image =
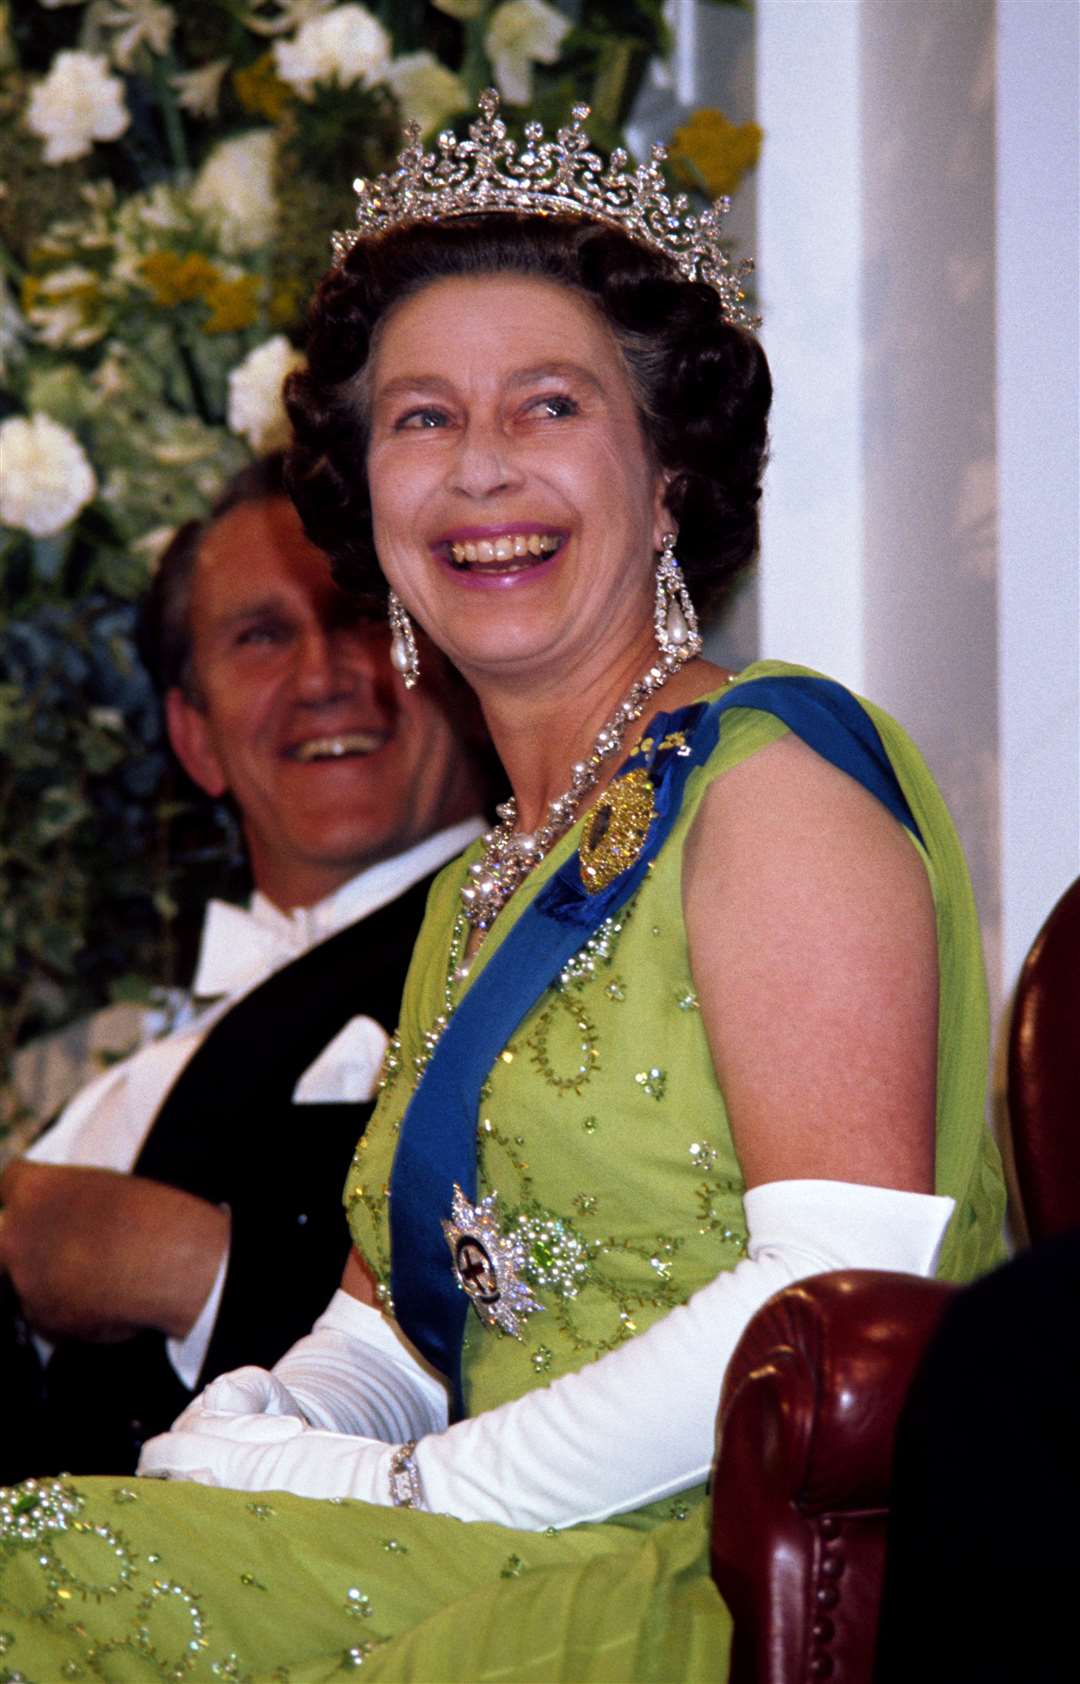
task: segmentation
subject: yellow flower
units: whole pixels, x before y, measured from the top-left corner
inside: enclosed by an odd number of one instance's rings
[[[166,308],[173,308],[182,303],[206,297],[208,290],[220,277],[220,272],[203,255],[196,253],[181,254],[165,249],[150,252],[142,260],[140,266],[142,277],[156,303]]]
[[[732,195],[737,189],[744,174],[757,163],[764,133],[755,122],[733,125],[718,109],[704,108],[695,112],[690,121],[675,131],[670,144],[671,163],[676,173],[689,186],[705,190],[711,198]]]
[[[293,96],[291,89],[276,74],[272,52],[267,51],[245,68],[234,72],[232,78],[234,89],[241,104],[250,115],[266,118],[269,122],[277,122]]]
[[[203,332],[211,335],[245,329],[257,321],[260,284],[256,276],[241,276],[232,280],[221,277],[206,289],[203,296],[212,313],[203,324]]]
[[[274,289],[269,299],[268,312],[270,325],[276,328],[287,328],[292,326],[300,316],[307,293],[309,289],[297,278],[282,280]]]

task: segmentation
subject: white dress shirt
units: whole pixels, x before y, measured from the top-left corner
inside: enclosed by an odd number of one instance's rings
[[[247,910],[212,900],[207,908],[190,1002],[181,1010],[170,1033],[147,1044],[94,1079],[73,1098],[54,1125],[26,1151],[27,1158],[39,1162],[130,1171],[166,1095],[213,1025],[243,996],[312,947],[386,905],[458,854],[487,827],[479,816],[439,831],[400,855],[367,868],[317,905],[285,912],[256,891]],[[363,1101],[373,1097],[388,1037],[385,1027],[366,1016],[351,1019],[301,1076],[292,1096],[296,1102]],[[167,1352],[179,1377],[191,1387],[201,1368],[217,1316],[228,1261],[227,1250],[213,1287],[193,1327],[184,1338],[167,1340]]]

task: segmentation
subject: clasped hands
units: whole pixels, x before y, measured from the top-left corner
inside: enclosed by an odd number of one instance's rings
[[[383,1505],[390,1503],[390,1465],[394,1447],[378,1440],[311,1427],[296,1396],[272,1373],[250,1365],[219,1377],[180,1414],[171,1431],[150,1440],[144,1445],[137,1473],[144,1476],[177,1479],[244,1490],[286,1490],[308,1498],[352,1497]]]

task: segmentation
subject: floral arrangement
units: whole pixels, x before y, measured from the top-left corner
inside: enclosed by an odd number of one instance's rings
[[[465,123],[482,86],[498,85],[509,121],[559,124],[575,99],[588,99],[600,144],[616,145],[646,66],[668,47],[660,0],[399,0],[374,6],[319,0],[0,0],[0,749],[0,1080],[18,1041],[150,979],[167,985],[184,950],[182,910],[193,873],[212,871],[226,849],[224,827],[196,828],[178,850],[175,831],[190,815],[168,778],[156,710],[132,643],[136,603],[157,557],[178,523],[204,515],[230,476],[251,457],[285,442],[281,380],[302,357],[304,303],[328,259],[328,230],[351,222],[351,178],[388,167],[407,115],[426,132]],[[717,128],[715,112],[678,139],[682,180],[713,191],[720,156],[752,163],[754,136]]]

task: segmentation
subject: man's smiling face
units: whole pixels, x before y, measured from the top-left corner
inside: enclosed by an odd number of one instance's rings
[[[189,774],[212,796],[230,792],[240,809],[255,881],[261,891],[283,908],[309,904],[336,890],[364,867],[395,854],[476,809],[475,791],[445,691],[434,676],[407,694],[390,666],[388,628],[358,618],[354,604],[332,582],[326,557],[305,538],[294,508],[283,495],[235,506],[211,525],[199,548],[190,603],[193,695],[172,689],[165,700],[172,744]]]

